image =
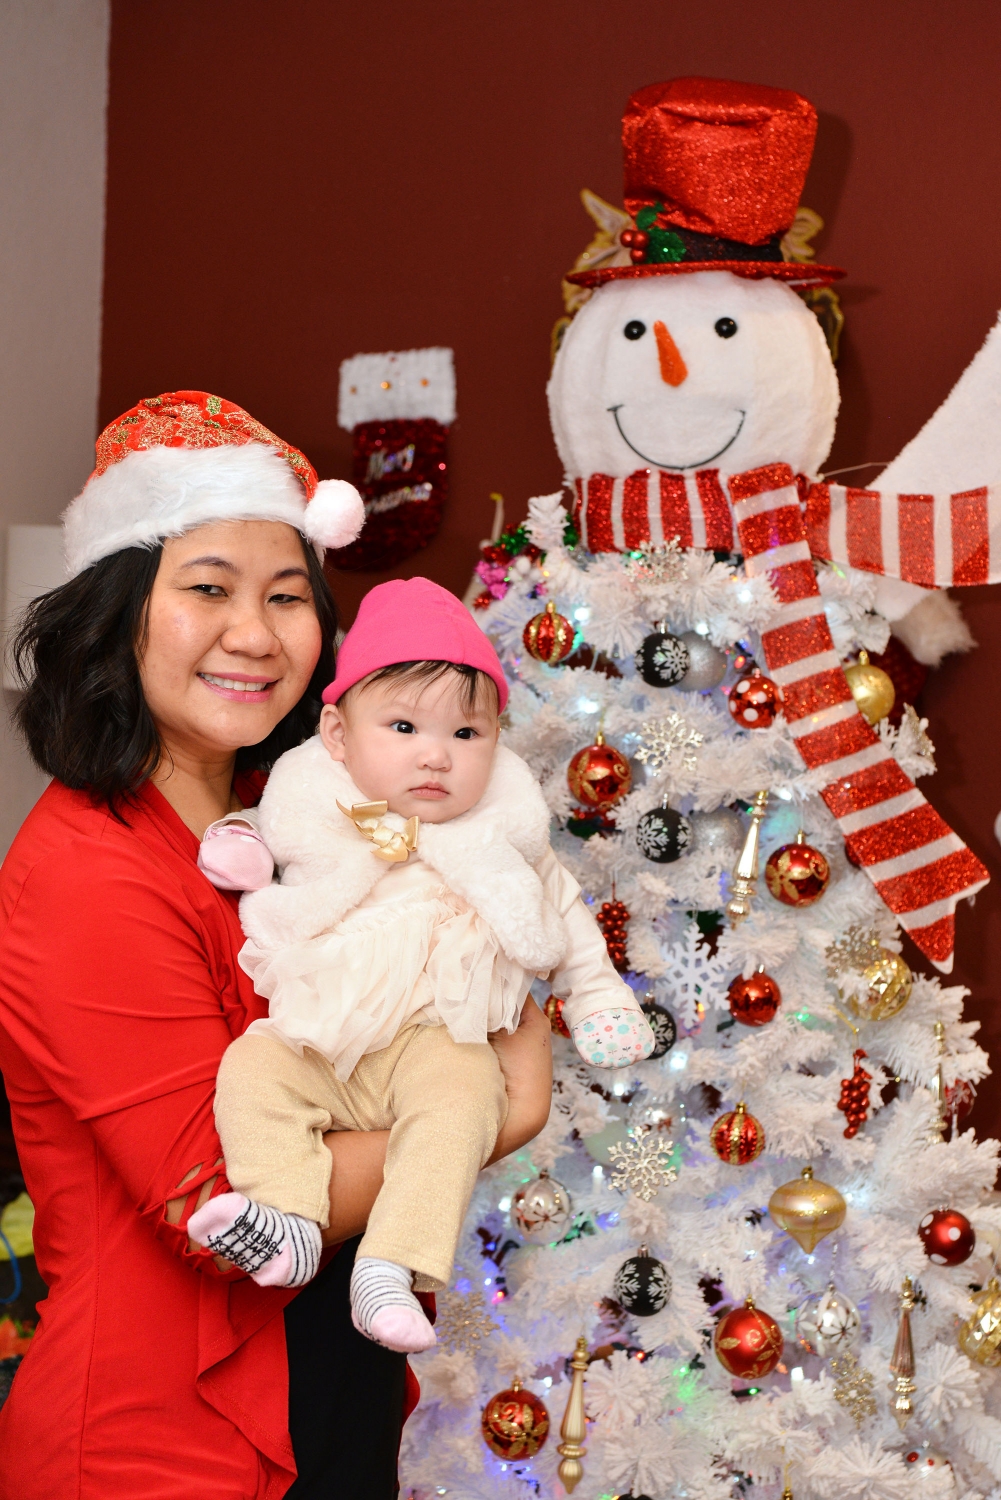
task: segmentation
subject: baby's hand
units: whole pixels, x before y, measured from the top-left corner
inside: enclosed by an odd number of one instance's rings
[[[631,1065],[648,1057],[656,1045],[653,1033],[645,1017],[640,1011],[611,1008],[591,1013],[572,1028],[572,1039],[584,1061],[593,1067],[614,1068]]]
[[[270,885],[274,871],[274,861],[261,836],[249,822],[221,821],[209,826],[199,848],[197,866],[217,888],[234,891],[255,891]]]

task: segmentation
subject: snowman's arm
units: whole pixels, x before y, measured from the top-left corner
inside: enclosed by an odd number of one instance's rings
[[[959,492],[909,493],[854,489],[836,484],[810,484],[805,495],[807,534],[814,557],[899,580],[923,590],[1001,582],[1001,484],[986,485]]]

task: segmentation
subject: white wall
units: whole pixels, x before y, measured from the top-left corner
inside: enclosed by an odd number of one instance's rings
[[[103,245],[109,0],[0,0],[0,547],[5,545],[8,524],[54,522],[92,468],[97,406]],[[14,698],[5,692],[0,725],[0,855],[5,850],[44,784],[10,729],[8,714]]]

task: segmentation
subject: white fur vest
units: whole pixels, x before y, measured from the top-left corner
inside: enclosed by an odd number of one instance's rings
[[[260,805],[260,831],[282,873],[281,884],[242,896],[240,917],[248,938],[258,947],[272,950],[328,933],[359,904],[391,866],[376,857],[373,846],[337,807],[368,800],[355,786],[343,764],[332,760],[318,736],[281,756],[272,771]],[[417,855],[487,922],[507,956],[530,971],[546,972],[557,966],[566,954],[567,934],[563,920],[546,897],[534,866],[548,849],[550,815],[537,782],[522,758],[499,745],[486,791],[473,809],[443,824],[420,823]]]

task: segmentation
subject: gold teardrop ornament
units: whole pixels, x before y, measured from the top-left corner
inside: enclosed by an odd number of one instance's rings
[[[870,662],[868,652],[860,649],[858,662],[844,668],[845,677],[848,681],[852,695],[861,714],[871,726],[876,724],[892,710],[896,695],[892,680],[887,673]]]
[[[792,1236],[806,1253],[812,1253],[819,1241],[843,1224],[846,1212],[845,1200],[834,1187],[814,1178],[812,1166],[806,1166],[800,1177],[778,1187],[769,1200],[769,1213],[774,1223]]]
[[[901,956],[883,948],[876,948],[873,961],[862,970],[868,989],[864,996],[853,995],[848,1002],[852,1015],[867,1021],[878,1021],[890,1018],[900,1013],[907,1004],[912,991],[913,977],[908,965]]]

